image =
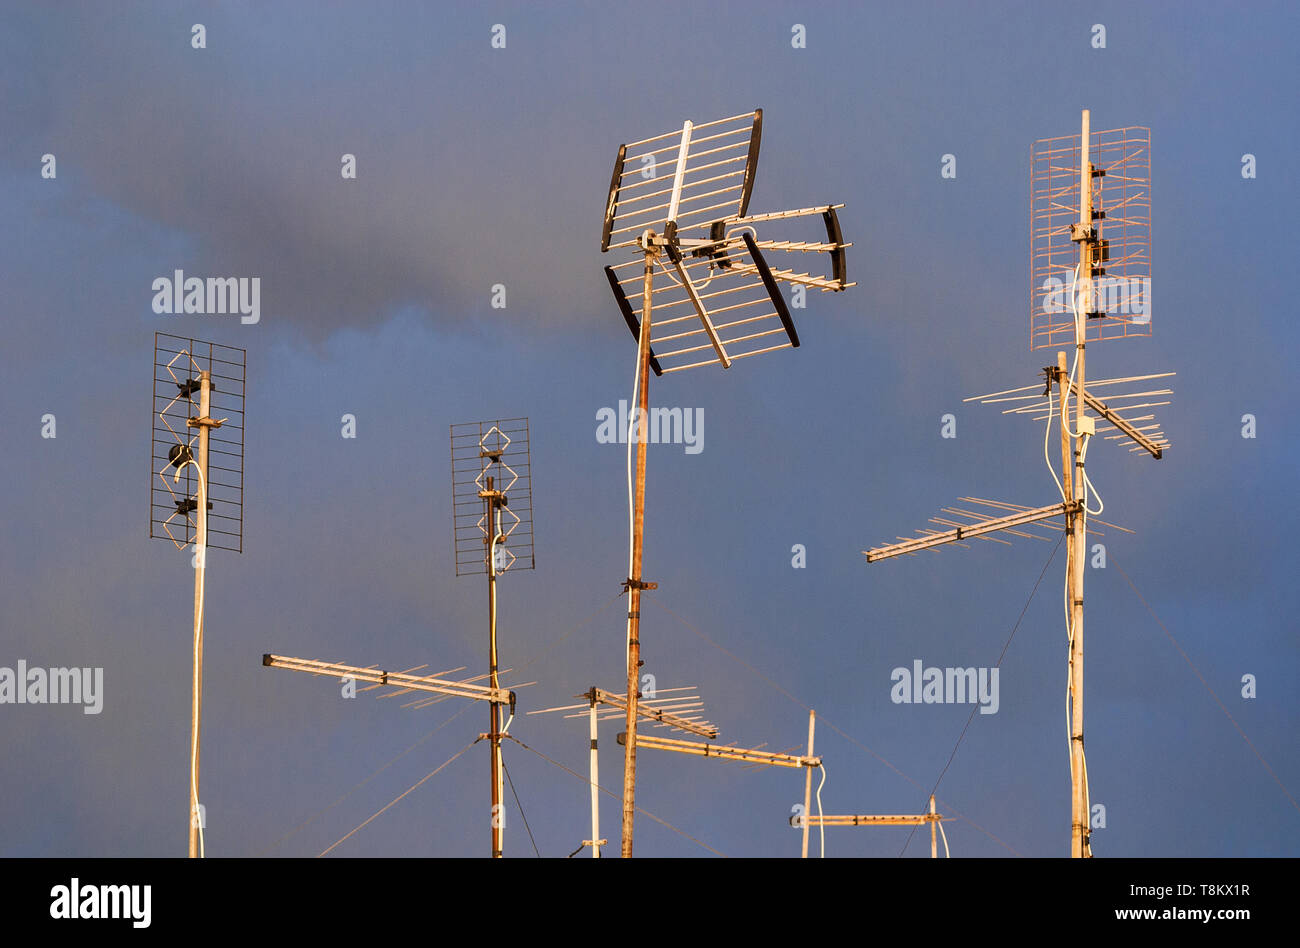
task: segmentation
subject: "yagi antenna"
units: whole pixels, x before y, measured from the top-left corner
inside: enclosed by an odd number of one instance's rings
[[[632,856],[634,819],[640,659],[641,592],[657,588],[642,577],[649,373],[663,374],[714,365],[727,369],[739,359],[798,346],[800,341],[779,284],[837,292],[848,287],[845,243],[834,204],[760,214],[748,213],[762,137],[763,112],[758,110],[704,123],[686,122],[678,129],[620,146],[611,177],[601,235],[601,250],[628,258],[604,269],[624,322],[637,340],[636,477],[629,485],[631,544],[626,588],[628,592],[626,724],[621,855]],[[790,240],[779,228],[796,221],[819,223],[825,232]],[[823,276],[797,268],[810,255],[826,255]],[[769,253],[782,258],[776,267],[765,258]],[[772,225],[774,234],[759,234]]]
[[[416,697],[403,704],[403,708],[421,709],[452,697],[484,701],[495,714],[497,708],[507,707],[512,721],[516,706],[516,689],[536,682],[525,682],[506,688],[500,686],[498,674],[484,675],[463,679],[452,679],[445,677],[465,670],[462,666],[433,674],[416,674],[429,666],[421,665],[399,671],[389,671],[373,666],[355,666],[338,662],[292,657],[268,653],[262,656],[263,666],[337,679],[353,689],[352,696],[361,691],[388,689],[376,696],[381,699],[402,697],[413,693]],[[493,810],[493,823],[503,823],[499,810]],[[355,686],[364,681],[368,686],[359,689]],[[493,839],[495,846],[499,837],[494,831]],[[479,740],[487,738],[487,734],[479,734]],[[510,669],[503,669],[498,673],[505,674]]]
[[[825,815],[804,813],[790,818],[790,825],[795,828],[818,827],[824,831],[824,827],[871,827],[908,825],[912,826],[929,825],[931,838],[931,858],[937,858],[937,834],[943,834],[945,857],[950,856],[947,839],[941,823],[953,821],[953,817],[945,817],[935,811],[935,798],[932,794],[929,799],[929,809],[927,813],[898,815],[850,814]]]
[[[601,858],[601,847],[609,841],[600,837],[599,803],[598,723],[613,718],[625,718],[628,706],[626,694],[612,693],[594,686],[582,696],[587,700],[583,704],[569,705],[527,712],[531,715],[566,711],[565,718],[587,717],[589,724],[589,771],[591,818],[591,838],[582,841],[582,846],[573,854],[590,845],[592,858]],[[636,706],[637,715],[654,726],[716,739],[718,728],[703,718],[703,703],[692,687],[656,688],[653,705],[639,701]]]
[[[152,409],[150,537],[170,540],[178,550],[193,546],[194,587],[191,749],[189,769],[188,854],[191,859],[203,857],[205,812],[199,801],[200,746],[203,676],[204,600],[207,550],[214,547],[242,553],[244,406],[246,367],[246,350],[159,332],[155,334]]]
[[[808,813],[811,805],[812,782],[812,770],[822,768],[822,758],[814,755],[815,712],[810,709],[808,751],[806,755],[765,751],[758,748],[741,748],[733,744],[722,745],[664,737],[646,734],[635,738],[643,747],[682,754],[716,759],[741,761],[747,765],[760,767],[803,768],[805,772],[805,792],[804,813]],[[806,858],[808,845],[808,826],[804,824],[802,854]],[[618,734],[618,741],[626,747],[629,742],[629,732]]]
[[[1075,359],[1069,367],[1066,351],[1057,351],[1056,364],[1043,368],[1039,384],[967,398],[1045,423],[1043,455],[1058,489],[1061,502],[1035,508],[969,497],[931,521],[940,529],[922,529],[919,535],[863,552],[869,563],[973,539],[1005,541],[1008,536],[1043,538],[1036,530],[1051,526],[1067,532],[1066,626],[1069,645],[1068,688],[1071,781],[1071,857],[1090,857],[1090,804],[1083,736],[1083,595],[1089,521],[1125,530],[1097,519],[1105,508],[1085,468],[1089,445],[1096,436],[1160,460],[1171,445],[1150,409],[1168,405],[1172,392],[1160,382],[1174,373],[1154,373],[1086,382],[1086,342],[1151,335],[1150,284],[1150,129],[1132,127],[1092,133],[1089,111],[1083,110],[1080,135],[1037,141],[1031,153],[1030,198],[1031,350],[1074,341]],[[1060,475],[1050,459],[1053,427],[1059,429]]]

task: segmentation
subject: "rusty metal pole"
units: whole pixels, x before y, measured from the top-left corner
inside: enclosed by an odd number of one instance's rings
[[[640,648],[639,635],[642,582],[642,557],[646,460],[648,433],[648,389],[650,369],[650,346],[653,274],[654,262],[658,252],[649,239],[645,239],[645,263],[638,354],[639,366],[636,426],[637,436],[631,562],[631,573],[628,584],[629,606],[627,629],[627,686],[621,856],[626,859],[632,857],[635,802],[636,758],[636,733],[639,696]],[[648,231],[646,238],[654,236]]]
[[[492,476],[485,478],[486,488],[486,517],[488,532],[489,626],[489,667],[490,687],[498,688],[496,563],[495,549],[498,534],[499,500]],[[502,807],[500,780],[500,707],[495,702],[489,701],[490,722],[489,735],[491,759],[491,823],[492,831],[491,854],[494,859],[503,857],[504,814]]]

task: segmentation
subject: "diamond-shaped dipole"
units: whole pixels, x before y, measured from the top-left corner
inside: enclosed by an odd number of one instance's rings
[[[486,421],[455,425],[451,427],[454,539],[457,575],[488,573],[493,539],[497,539],[497,572],[534,567],[531,498],[531,474],[527,418]],[[493,494],[503,495],[501,503],[495,506],[497,537],[492,536],[486,496],[490,477]],[[508,544],[511,548],[508,557],[498,552]]]
[[[194,462],[198,460],[200,379],[205,371],[209,375],[210,415],[222,423],[210,430],[208,468],[206,475],[208,517],[206,547],[242,551],[243,438],[245,350],[189,338],[156,333],[152,412],[151,507],[150,536],[168,540],[181,550],[196,541],[198,523],[191,514],[196,511],[199,483]]]

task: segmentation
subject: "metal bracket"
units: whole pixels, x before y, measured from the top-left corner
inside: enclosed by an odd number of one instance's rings
[[[209,416],[195,418],[188,418],[186,422],[187,427],[203,427],[218,428],[222,426],[227,419],[214,419]]]
[[[1045,379],[1045,389],[1042,395],[1045,397],[1050,395],[1052,386],[1057,380],[1058,367],[1054,366],[1047,366],[1042,369]]]
[[[629,579],[623,582],[623,588],[625,592],[632,589],[647,590],[657,590],[658,584],[654,582],[645,582],[638,580]]]

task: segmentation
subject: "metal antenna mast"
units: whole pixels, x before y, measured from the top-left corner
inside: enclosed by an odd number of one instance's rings
[[[488,579],[489,685],[498,689],[497,608],[497,576],[511,569],[534,568],[529,430],[527,417],[451,425],[451,446],[455,552],[457,576],[486,571]],[[500,718],[501,704],[491,702],[489,723],[491,808],[491,857],[502,858],[505,821],[501,743],[504,727]]]
[[[1071,856],[1090,858],[1088,781],[1083,733],[1083,641],[1084,567],[1089,521],[1105,509],[1084,468],[1089,444],[1097,434],[1160,460],[1169,444],[1152,415],[1133,415],[1129,412],[1170,403],[1144,400],[1173,394],[1161,388],[1125,392],[1111,389],[1169,377],[1171,372],[1093,381],[1092,390],[1105,389],[1105,402],[1086,387],[1085,342],[1150,335],[1150,129],[1132,127],[1092,133],[1089,110],[1082,111],[1081,136],[1036,141],[1031,158],[1030,191],[1031,349],[1047,348],[1072,336],[1075,346],[1074,366],[1067,371],[1067,353],[1058,350],[1056,364],[1043,369],[1045,389],[1033,395],[1031,386],[965,399],[990,404],[1015,403],[1003,413],[1025,414],[1045,423],[1044,458],[1054,418],[1060,425],[1061,475],[1056,479],[1062,503],[1035,508],[974,498],[962,500],[985,509],[944,508],[949,517],[931,520],[952,530],[920,530],[920,536],[864,552],[869,563],[973,538],[1007,542],[994,534],[1044,539],[1026,527],[1063,515],[1067,537],[1066,602],[1071,793]],[[1089,509],[1090,496],[1098,501],[1098,510]],[[1086,414],[1090,407],[1105,424]]]
[[[206,817],[199,796],[201,714],[202,710],[206,552],[212,547],[242,552],[243,439],[246,350],[155,332],[152,412],[150,537],[168,539],[180,550],[193,544],[194,585],[191,744],[189,779],[188,856],[195,859],[205,855],[203,833]],[[176,488],[183,476],[186,484],[182,494]],[[227,417],[212,418],[213,409]]]
[[[685,122],[681,129],[620,146],[611,177],[600,249],[630,251],[631,260],[604,269],[626,324],[637,339],[636,397],[632,426],[636,433],[635,482],[630,490],[631,530],[628,575],[623,584],[629,595],[626,641],[627,694],[621,854],[630,858],[633,849],[640,655],[640,611],[642,592],[658,588],[642,579],[646,454],[649,438],[649,376],[716,364],[728,369],[737,359],[799,345],[799,338],[778,284],[784,282],[831,292],[847,288],[845,250],[835,204],[746,217],[756,171],[762,127],[762,110],[704,123]],[[756,223],[820,218],[825,238],[798,240],[759,240]],[[830,274],[821,276],[767,263],[764,251],[792,260],[807,253],[826,253]],[[666,315],[652,323],[652,313]]]

